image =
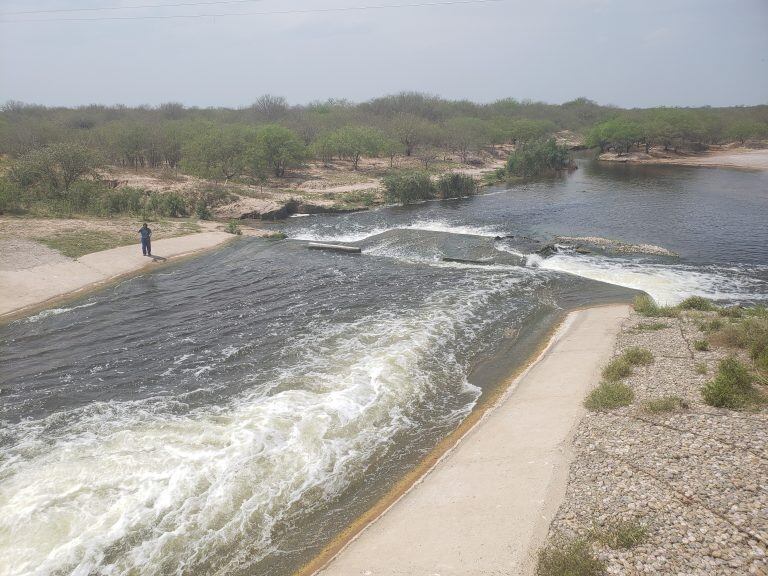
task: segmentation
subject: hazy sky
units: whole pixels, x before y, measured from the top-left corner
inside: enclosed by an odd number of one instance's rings
[[[225,16],[199,18],[113,20],[104,18],[284,11],[447,1],[441,0],[232,0],[227,4],[15,15],[19,11],[190,3],[207,0],[0,0],[0,103],[10,99],[50,105],[78,105],[92,103],[156,104],[172,100],[199,106],[242,106],[264,93],[286,96],[292,104],[333,97],[359,101],[408,89],[481,102],[510,97],[559,103],[581,96],[619,106],[768,104],[768,0],[505,0],[480,4],[457,4],[339,12]],[[21,19],[103,18],[97,21],[7,22]]]

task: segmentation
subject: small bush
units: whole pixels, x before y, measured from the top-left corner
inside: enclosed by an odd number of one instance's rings
[[[283,232],[282,231],[278,231],[265,236],[265,237],[269,239],[274,239],[279,240],[286,239],[287,235]]]
[[[613,360],[603,368],[602,375],[605,380],[613,382],[629,376],[632,374],[632,366],[624,357],[618,357]]]
[[[553,174],[568,167],[570,160],[567,148],[558,145],[554,139],[532,142],[519,147],[509,158],[506,165],[507,173],[513,176],[528,177],[535,177]]]
[[[450,173],[442,176],[438,181],[437,187],[439,195],[442,199],[459,198],[474,195],[477,190],[477,183],[473,177],[459,173]]]
[[[634,393],[626,384],[619,382],[608,382],[604,381],[588,395],[583,406],[592,411],[603,411],[630,405],[634,399]]]
[[[594,531],[594,536],[596,540],[608,546],[613,549],[630,549],[642,543],[647,539],[648,533],[648,529],[643,525],[635,521],[620,521],[609,525],[604,528]]]
[[[696,340],[693,344],[694,349],[698,351],[706,351],[710,350],[710,346],[708,341],[706,340]]]
[[[593,554],[590,544],[584,540],[575,540],[568,542],[564,541],[551,543],[540,551],[536,572],[536,576],[603,576],[606,572],[606,564]]]
[[[646,411],[653,414],[657,414],[671,412],[675,412],[679,410],[689,408],[688,402],[678,396],[664,396],[659,398],[647,401],[644,405],[645,412]]]
[[[669,326],[668,324],[661,322],[652,322],[650,323],[644,323],[638,324],[635,328],[635,330],[642,331],[656,331],[668,328]]]
[[[742,306],[736,306],[720,308],[718,311],[718,314],[723,317],[734,318],[734,319],[743,317],[744,314]]]
[[[394,203],[407,204],[435,197],[435,187],[428,173],[419,171],[404,171],[394,173],[386,176],[383,180],[386,192],[386,198],[388,202]]]
[[[239,224],[238,220],[230,220],[227,225],[226,232],[236,235],[241,235],[242,233]]]
[[[707,374],[708,370],[707,364],[703,362],[695,364],[695,370],[697,374],[702,375],[703,375]]]
[[[647,317],[676,317],[678,314],[678,309],[673,307],[665,306],[659,306],[649,295],[642,294],[637,296],[634,302],[634,310],[640,314]]]
[[[702,332],[709,333],[714,332],[720,330],[725,326],[722,320],[717,318],[706,321],[699,323],[699,327]]]
[[[176,193],[171,192],[167,193],[155,193],[150,196],[147,208],[152,212],[161,216],[170,217],[184,217],[188,215],[186,200],[180,195]]]
[[[746,366],[733,356],[720,362],[715,379],[704,386],[702,393],[705,403],[712,406],[728,408],[736,410],[745,408],[752,404],[764,402],[765,398],[753,387],[754,377]]]
[[[626,350],[622,356],[629,364],[637,366],[640,365],[648,365],[654,362],[654,357],[651,351],[641,347],[631,347]]]
[[[739,348],[748,349],[753,359],[756,360],[762,356],[768,348],[768,319],[758,315],[750,316],[725,326],[720,330],[710,336],[710,340],[715,344]]]
[[[686,299],[678,305],[679,308],[685,310],[712,311],[718,308],[708,299],[698,296],[693,296]]]
[[[203,220],[211,220],[213,216],[212,215],[211,211],[203,198],[197,201],[195,208],[195,212],[198,219]]]

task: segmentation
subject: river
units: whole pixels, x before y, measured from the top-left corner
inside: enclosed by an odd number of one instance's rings
[[[556,179],[496,188],[474,198],[379,209],[355,214],[293,218],[282,227],[290,237],[282,242],[245,238],[222,250],[137,277],[80,300],[0,327],[0,574],[290,574],[389,489],[529,356],[564,312],[580,306],[630,300],[640,289],[669,304],[695,293],[727,302],[761,302],[768,299],[768,174],[733,170],[611,165],[582,161],[575,173]],[[558,235],[603,237],[664,246],[680,257],[573,252],[566,248],[546,259],[533,251]],[[307,240],[353,242],[364,250],[360,256],[306,250]]]

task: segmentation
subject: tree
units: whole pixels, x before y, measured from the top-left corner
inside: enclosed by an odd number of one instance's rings
[[[246,169],[249,159],[247,152],[249,151],[249,131],[241,127],[235,126],[222,127],[206,126],[203,132],[192,137],[183,148],[184,167],[192,173],[204,178],[223,178],[227,182],[243,173]]]
[[[450,147],[458,153],[463,162],[467,162],[471,152],[476,150],[484,143],[488,142],[490,131],[486,122],[478,118],[464,117],[452,118],[446,122],[445,129],[446,139]]]
[[[743,145],[748,138],[764,136],[768,132],[767,125],[744,120],[736,122],[728,129],[726,134],[728,138],[739,141]]]
[[[256,140],[260,155],[273,170],[276,177],[283,177],[288,168],[299,165],[306,155],[306,149],[303,143],[293,131],[280,125],[272,124],[263,126],[257,131]]]
[[[269,122],[273,122],[281,118],[287,114],[289,108],[287,100],[283,97],[266,94],[259,97],[250,108],[258,115],[258,117]]]
[[[412,114],[402,113],[394,117],[389,124],[389,131],[402,145],[405,151],[406,156],[411,156],[416,148],[418,146],[429,143],[434,139],[434,131],[433,127],[430,123],[419,117]]]
[[[331,159],[335,156],[350,159],[353,163],[353,169],[357,170],[360,158],[364,156],[374,157],[381,153],[385,142],[384,136],[376,129],[364,126],[346,126],[323,136],[317,143],[316,149],[324,160]]]
[[[85,176],[94,174],[99,165],[95,155],[86,147],[78,144],[64,143],[58,143],[50,146],[32,151],[22,156],[10,167],[10,178],[23,187],[42,185],[50,192],[58,193],[67,192],[74,183]]]

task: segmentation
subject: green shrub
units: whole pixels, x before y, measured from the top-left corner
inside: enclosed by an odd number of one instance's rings
[[[634,305],[634,310],[641,315],[648,317],[675,317],[679,314],[677,308],[665,306],[661,307],[649,296],[645,294],[641,294],[635,298]]]
[[[670,412],[675,412],[681,409],[687,409],[689,406],[688,402],[678,396],[664,396],[659,398],[647,401],[643,406],[646,411],[650,413],[656,414]]]
[[[695,370],[697,374],[703,375],[707,374],[708,370],[707,365],[704,361],[695,365]]]
[[[459,198],[474,195],[477,190],[477,184],[474,178],[468,175],[457,173],[449,173],[440,177],[437,184],[437,189],[441,199]]]
[[[713,319],[709,320],[699,323],[699,329],[703,332],[708,333],[718,331],[724,327],[724,322],[718,318]]]
[[[615,382],[603,381],[598,387],[591,391],[584,402],[584,406],[591,411],[603,411],[630,405],[634,399],[634,393],[626,384],[619,382]]]
[[[753,383],[755,379],[747,367],[736,358],[730,357],[720,362],[715,379],[704,386],[702,393],[705,403],[712,406],[728,408],[738,410],[753,404],[765,402],[765,398],[754,388]]]
[[[554,139],[533,142],[520,146],[509,158],[506,165],[507,173],[513,176],[528,177],[534,177],[550,175],[568,167],[570,160],[568,151],[566,147],[557,145]]]
[[[638,365],[648,365],[654,362],[654,357],[650,350],[640,347],[631,347],[626,350],[622,356],[629,364],[637,366]]]
[[[723,317],[734,318],[741,318],[744,314],[742,306],[735,305],[737,306],[725,307],[718,309],[718,314]]]
[[[635,521],[617,521],[603,528],[592,531],[594,538],[599,542],[613,549],[630,549],[642,543],[647,539],[648,533],[648,529],[643,525]]]
[[[203,220],[211,220],[213,216],[205,200],[201,199],[197,201],[195,208],[195,212],[198,219]]]
[[[161,216],[172,217],[183,217],[188,215],[187,205],[184,197],[176,193],[171,192],[167,193],[156,193],[151,195],[147,207],[150,211]]]
[[[236,235],[241,235],[242,233],[238,221],[233,219],[229,221],[226,228],[226,232]]]
[[[629,376],[632,374],[632,365],[624,357],[619,357],[614,359],[603,368],[602,375],[605,380],[613,382]]]
[[[584,540],[575,540],[571,541],[554,541],[540,551],[536,571],[536,576],[603,576],[606,572],[606,564],[593,554],[590,544]]]
[[[708,341],[706,340],[696,340],[693,344],[694,349],[698,351],[706,351],[710,350],[710,346]]]
[[[428,173],[419,171],[401,171],[386,176],[383,180],[386,192],[386,198],[388,202],[393,203],[407,204],[435,197],[435,187]]]
[[[693,296],[686,299],[677,306],[681,309],[686,310],[713,311],[718,308],[709,300],[703,297],[697,296]]]

